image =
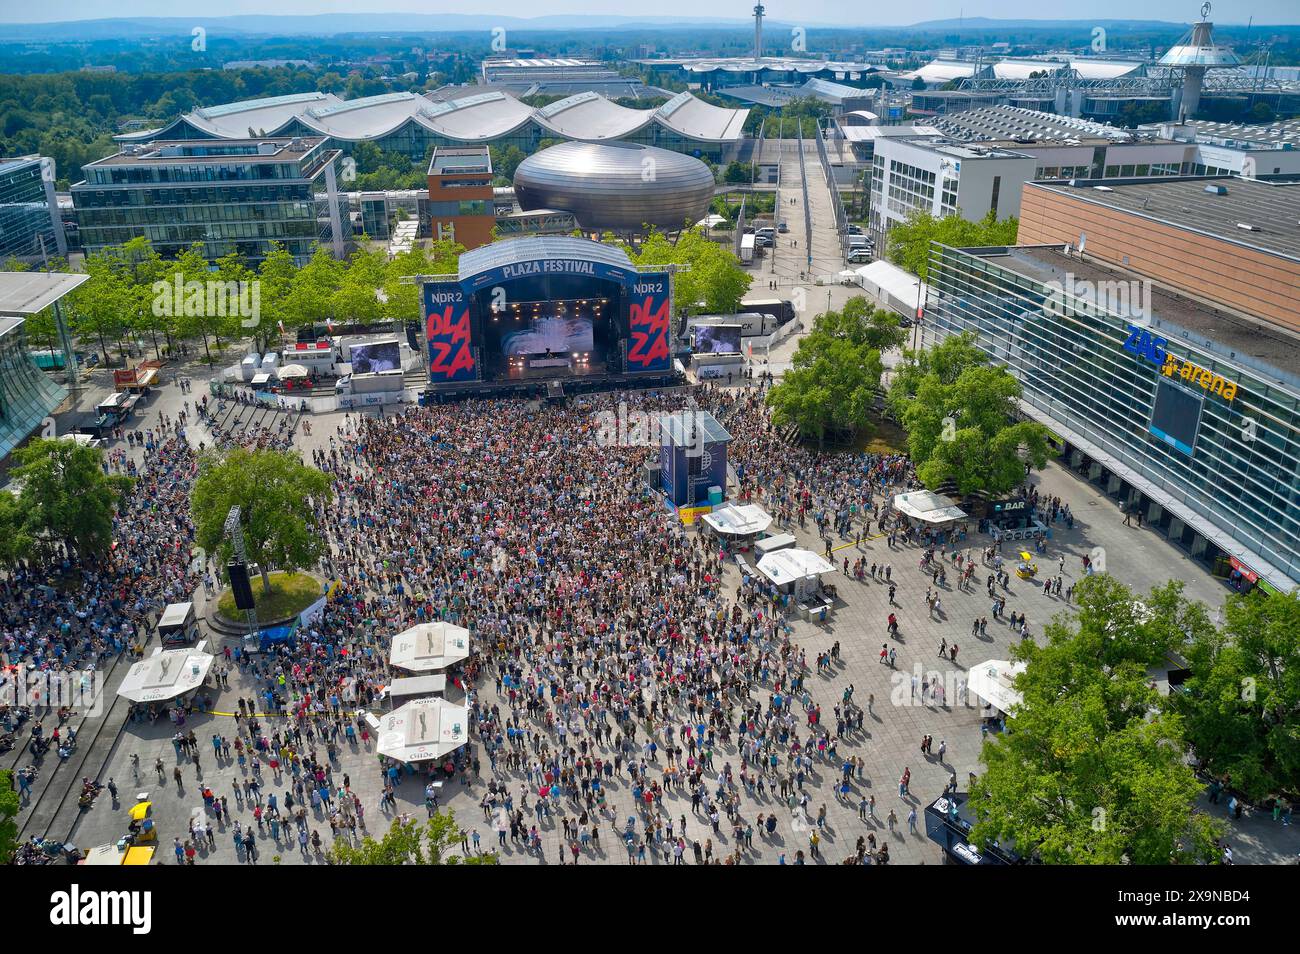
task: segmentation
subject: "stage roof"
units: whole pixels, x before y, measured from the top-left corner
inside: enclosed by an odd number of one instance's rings
[[[546,259],[568,259],[589,260],[614,267],[632,271],[636,268],[624,251],[618,247],[586,239],[568,236],[531,236],[495,242],[466,252],[460,256],[458,278],[462,281],[484,272],[518,263]]]
[[[34,315],[57,301],[89,279],[87,274],[28,271],[24,272],[4,271],[0,273],[0,316],[23,317]]]

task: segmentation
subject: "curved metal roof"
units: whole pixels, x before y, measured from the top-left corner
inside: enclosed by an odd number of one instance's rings
[[[297,122],[305,130],[345,141],[372,140],[389,136],[413,121],[436,135],[463,142],[482,142],[508,135],[531,121],[547,132],[568,139],[588,141],[618,140],[655,123],[687,138],[713,142],[740,140],[748,110],[713,107],[685,91],[653,111],[622,107],[596,92],[579,93],[536,110],[500,89],[475,93],[467,86],[466,94],[455,98],[427,97],[408,92],[395,92],[345,101],[332,94],[313,92],[199,108],[158,129],[116,136],[122,142],[185,137],[181,127],[205,137],[230,139],[279,134]]]
[[[588,260],[613,267],[634,271],[636,266],[621,248],[583,238],[568,236],[530,236],[499,241],[462,253],[459,259],[458,278],[462,282],[479,274],[512,264],[545,259],[569,259]]]

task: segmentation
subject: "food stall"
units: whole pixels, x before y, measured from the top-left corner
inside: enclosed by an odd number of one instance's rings
[[[745,504],[725,503],[714,507],[711,512],[702,514],[702,523],[718,538],[739,549],[745,549],[771,526],[773,519],[764,508],[756,504]]]
[[[193,602],[168,604],[156,623],[156,629],[163,644],[169,646],[181,645],[198,640],[200,633]]]
[[[801,615],[804,619],[824,621],[833,609],[837,593],[834,586],[823,584],[821,576],[834,571],[835,567],[821,556],[809,550],[788,548],[769,553],[758,561],[757,569],[781,594],[786,594],[797,603]]]
[[[1021,551],[1019,555],[1020,558],[1015,571],[1018,577],[1022,579],[1030,579],[1036,576],[1038,569],[1037,564],[1033,562],[1033,558],[1031,554],[1026,551]]]

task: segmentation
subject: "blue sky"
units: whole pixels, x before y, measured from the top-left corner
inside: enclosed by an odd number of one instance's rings
[[[522,17],[593,12],[627,15],[747,16],[752,3],[748,0],[702,5],[696,0],[555,0],[478,0],[474,6],[443,0],[280,0],[268,5],[265,0],[105,0],[46,0],[40,3],[0,0],[0,22],[35,22],[133,16],[197,17],[242,14],[289,14],[391,12],[448,13],[483,12]],[[787,22],[901,25],[925,20],[980,16],[1007,19],[1150,19],[1186,22],[1196,18],[1199,4],[1196,0],[1104,0],[1071,6],[1043,4],[1042,0],[929,0],[923,3],[866,5],[859,0],[775,0],[767,4],[768,16]],[[1300,20],[1300,9],[1295,0],[1250,0],[1244,4],[1219,1],[1211,18],[1218,22],[1244,23],[1252,14],[1256,23],[1294,23]]]

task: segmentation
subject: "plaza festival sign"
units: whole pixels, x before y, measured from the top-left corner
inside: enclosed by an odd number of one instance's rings
[[[441,382],[473,380],[475,376],[475,363],[470,344],[470,323],[468,297],[460,285],[453,283],[429,283],[424,286],[424,303],[426,319],[426,337],[429,349],[429,374],[431,380]]]
[[[1186,359],[1179,358],[1167,352],[1167,339],[1155,336],[1138,326],[1130,324],[1127,328],[1129,336],[1123,344],[1124,349],[1158,367],[1163,375],[1172,378],[1177,377],[1187,383],[1199,384],[1203,389],[1220,396],[1231,402],[1236,396],[1238,385]]]

